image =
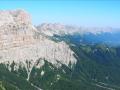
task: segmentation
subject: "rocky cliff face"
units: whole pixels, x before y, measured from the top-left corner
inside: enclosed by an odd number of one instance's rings
[[[74,64],[76,61],[75,57],[73,55],[74,53],[65,42],[59,42],[57,43],[41,35],[31,23],[30,16],[29,14],[22,10],[17,10],[13,11],[0,11],[0,63],[5,63],[10,71],[11,69],[10,65],[14,62],[15,63],[14,68],[14,70],[18,70],[19,67],[25,67],[27,71],[28,75],[27,81],[28,79],[29,81],[29,76],[31,71],[34,66],[38,68],[40,68],[43,64],[44,66],[44,60],[46,60],[49,62],[50,62],[58,67],[61,65],[57,63],[59,62],[63,64],[67,65],[70,63]]]
[[[2,11],[1,9],[0,14],[0,26],[6,24],[14,23],[21,24],[31,24],[31,20],[30,16],[26,11],[22,10],[4,10]]]
[[[18,10],[14,11],[0,11],[0,49],[6,49],[19,46],[32,43],[33,41],[33,37],[35,29],[32,25],[30,19],[30,17],[25,11],[21,10]]]

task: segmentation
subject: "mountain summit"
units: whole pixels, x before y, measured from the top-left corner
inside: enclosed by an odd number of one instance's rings
[[[30,15],[25,11],[20,9],[18,10],[1,10],[0,13],[0,26],[4,24],[9,24],[13,23],[22,24],[30,24],[31,22],[31,20]]]
[[[25,12],[26,11],[20,10],[16,10],[14,11],[0,11],[0,49],[4,49],[4,48],[6,49],[19,46],[25,45],[29,43],[33,43],[34,39],[34,37],[33,39],[34,33],[36,30],[32,24],[31,25],[30,15]]]

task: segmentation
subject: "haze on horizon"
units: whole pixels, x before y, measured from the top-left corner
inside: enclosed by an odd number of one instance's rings
[[[56,22],[64,24],[68,24],[80,26],[95,27],[111,27],[120,28],[120,8],[120,1],[114,0],[109,0],[111,1],[105,0],[106,1],[100,0],[102,1],[88,0],[65,0],[67,1],[61,0],[40,0],[42,1],[36,0],[18,0],[20,1],[14,0],[9,1],[7,0],[3,0],[5,1],[0,1],[0,9],[3,10],[10,10],[19,9],[23,9],[27,11],[31,14],[32,18],[33,24],[37,25],[46,22],[54,23]]]

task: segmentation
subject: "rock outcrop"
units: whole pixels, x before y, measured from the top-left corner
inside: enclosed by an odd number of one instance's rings
[[[0,49],[6,49],[19,46],[27,44],[33,43],[34,38],[33,37],[35,29],[32,25],[31,22],[29,14],[28,15],[25,11],[21,10],[18,10],[14,11],[0,11]]]
[[[30,19],[30,15],[25,12],[26,11],[20,10],[17,10],[13,11],[0,11],[0,63],[5,63],[9,69],[10,71],[11,69],[10,65],[14,62],[15,63],[14,68],[14,70],[18,70],[19,66],[26,68],[28,75],[27,81],[28,80],[29,80],[30,73],[33,67],[40,68],[44,63],[41,63],[41,61],[44,62],[44,60],[48,60],[46,61],[50,62],[58,67],[61,65],[59,64],[58,66],[58,62],[63,63],[61,64],[69,65],[69,63],[73,63],[72,64],[76,63],[76,60],[73,54],[75,54],[74,53],[65,42],[59,42],[57,43],[53,41],[46,37],[42,36],[32,24]],[[39,62],[39,63],[36,62],[40,61]],[[30,63],[27,63],[28,62]]]

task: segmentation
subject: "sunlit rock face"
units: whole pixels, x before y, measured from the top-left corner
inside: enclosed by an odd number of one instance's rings
[[[34,66],[40,68],[43,64],[42,65],[40,61],[36,66],[36,64],[40,58],[44,63],[43,59],[44,60],[46,60],[57,66],[57,63],[58,61],[63,64],[68,65],[70,64],[68,63],[75,64],[76,62],[76,60],[73,54],[75,54],[74,53],[65,42],[55,42],[46,37],[42,36],[32,24],[30,19],[30,15],[23,10],[17,10],[13,11],[0,11],[0,63],[12,64],[14,60],[15,66],[15,70],[19,68],[19,66],[25,67],[28,73],[28,78],[29,80],[29,75],[31,71]],[[29,66],[27,62],[31,62],[29,64]],[[60,66],[59,64],[58,67]],[[10,66],[9,69],[10,71]]]
[[[30,16],[26,11],[22,10],[1,10],[0,13],[0,26],[6,24],[14,23],[21,24],[30,24],[31,23],[31,19]]]
[[[6,49],[19,46],[32,43],[33,41],[33,35],[35,30],[31,23],[31,22],[29,14],[28,15],[25,11],[21,10],[16,10],[14,11],[0,11],[0,49]]]

